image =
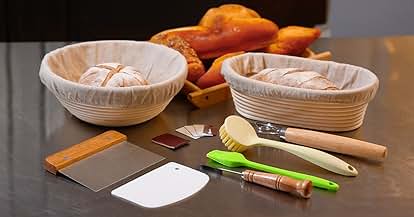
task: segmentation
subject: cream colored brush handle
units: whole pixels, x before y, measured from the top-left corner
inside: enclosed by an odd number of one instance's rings
[[[286,151],[299,157],[321,167],[330,171],[346,176],[357,176],[358,172],[355,168],[342,160],[334,156],[324,152],[311,148],[277,141],[259,138],[258,143],[262,145],[279,149]]]

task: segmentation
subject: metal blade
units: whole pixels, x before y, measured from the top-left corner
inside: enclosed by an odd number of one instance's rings
[[[255,122],[254,125],[258,133],[262,134],[277,135],[277,137],[280,133],[280,128],[270,123],[259,122]]]
[[[138,172],[166,158],[151,152],[125,141],[93,155],[69,166],[59,171],[61,173],[72,179],[82,185],[96,192],[114,183]]]
[[[235,174],[241,175],[243,174],[237,171],[223,168],[219,167],[217,167],[217,168],[206,165],[202,165],[199,167],[203,170],[206,170],[215,172],[220,174],[224,171],[225,172],[227,172]]]
[[[277,139],[284,139],[285,135],[286,127],[284,126],[272,123],[254,120],[248,119],[248,121],[255,129],[258,134],[264,135],[275,136],[279,138]]]

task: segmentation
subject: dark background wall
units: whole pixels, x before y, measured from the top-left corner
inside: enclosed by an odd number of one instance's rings
[[[279,26],[294,25],[312,26],[326,22],[327,0],[315,0],[311,1],[293,0],[288,1],[284,0],[225,1],[215,0],[174,0],[170,1],[150,0],[141,1],[117,0],[110,1],[84,0],[39,0],[35,1],[25,0],[0,0],[0,41],[76,41],[106,39],[125,39],[146,40],[152,35],[165,29],[196,24],[208,8],[227,3],[239,3],[258,11],[261,15],[276,22]]]

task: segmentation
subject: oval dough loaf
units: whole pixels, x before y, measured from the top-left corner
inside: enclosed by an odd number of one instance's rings
[[[294,87],[310,89],[323,90],[338,90],[335,84],[322,75],[316,72],[312,71],[308,71],[296,68],[283,68],[279,69],[273,68],[268,68],[261,71],[255,75],[251,77],[253,79],[270,83],[287,86]]]
[[[133,86],[148,85],[149,83],[138,70],[133,67],[129,66],[124,66],[119,63],[102,63],[87,69],[85,73],[83,73],[79,80],[79,83],[92,86],[101,87],[126,87]]]

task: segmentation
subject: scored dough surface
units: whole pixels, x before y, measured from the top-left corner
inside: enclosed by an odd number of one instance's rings
[[[148,85],[149,83],[138,70],[133,67],[129,66],[125,66],[119,63],[102,63],[87,69],[85,73],[83,73],[79,80],[79,83],[92,86],[101,87],[126,87],[133,86]]]

